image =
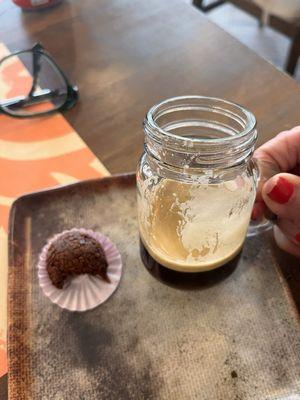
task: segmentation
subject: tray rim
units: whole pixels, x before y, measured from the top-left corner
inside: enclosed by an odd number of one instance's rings
[[[8,228],[8,238],[10,237],[11,229],[12,231],[13,223],[12,218],[18,203],[25,201],[29,198],[31,198],[39,195],[43,195],[49,193],[62,191],[68,188],[81,187],[87,186],[93,183],[98,182],[102,184],[112,184],[116,181],[122,181],[125,179],[129,181],[129,182],[137,177],[135,172],[128,172],[126,173],[115,174],[111,175],[102,177],[83,180],[73,183],[60,185],[43,189],[25,193],[17,197],[13,202],[10,209]]]

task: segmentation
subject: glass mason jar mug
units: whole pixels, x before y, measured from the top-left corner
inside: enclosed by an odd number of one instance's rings
[[[236,256],[240,251],[246,236],[256,192],[257,172],[251,158],[257,137],[256,120],[252,113],[236,104],[220,99],[196,96],[188,96],[169,99],[151,108],[144,121],[145,141],[145,150],[141,158],[137,173],[139,230],[142,243],[155,261],[168,268],[184,272],[208,271],[223,265]]]

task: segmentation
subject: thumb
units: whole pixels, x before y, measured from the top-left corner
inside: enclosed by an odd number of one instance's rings
[[[298,257],[300,257],[300,186],[300,177],[298,176],[286,173],[280,173],[269,179],[262,188],[262,196],[264,201],[267,206],[278,218],[274,227],[275,240],[280,248]]]
[[[296,221],[300,221],[300,177],[292,174],[286,173],[279,173],[271,178],[263,185],[262,192],[262,196],[265,203],[268,208],[275,214],[280,218],[292,220]]]

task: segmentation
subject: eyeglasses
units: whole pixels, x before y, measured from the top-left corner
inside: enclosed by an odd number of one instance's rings
[[[3,58],[0,62],[0,112],[10,116],[22,118],[29,117],[34,117],[49,114],[58,111],[70,109],[75,104],[78,99],[78,88],[70,84],[65,74],[50,55],[44,49],[42,45],[36,44],[32,49],[15,52]]]

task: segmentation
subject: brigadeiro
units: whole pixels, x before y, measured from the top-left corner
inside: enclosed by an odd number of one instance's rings
[[[74,311],[84,311],[93,308],[108,299],[118,286],[121,276],[122,268],[121,257],[115,245],[111,242],[109,238],[98,232],[81,228],[73,228],[56,235],[50,239],[44,247],[39,258],[38,269],[39,281],[45,295],[50,298],[53,302],[64,308]]]
[[[102,247],[100,243],[87,233],[75,230],[63,232],[59,237],[52,241],[48,249],[46,257],[46,268],[53,285],[60,289],[62,289],[67,278],[75,275],[86,274],[91,274],[103,279],[107,282],[110,282],[107,273],[108,264]]]

